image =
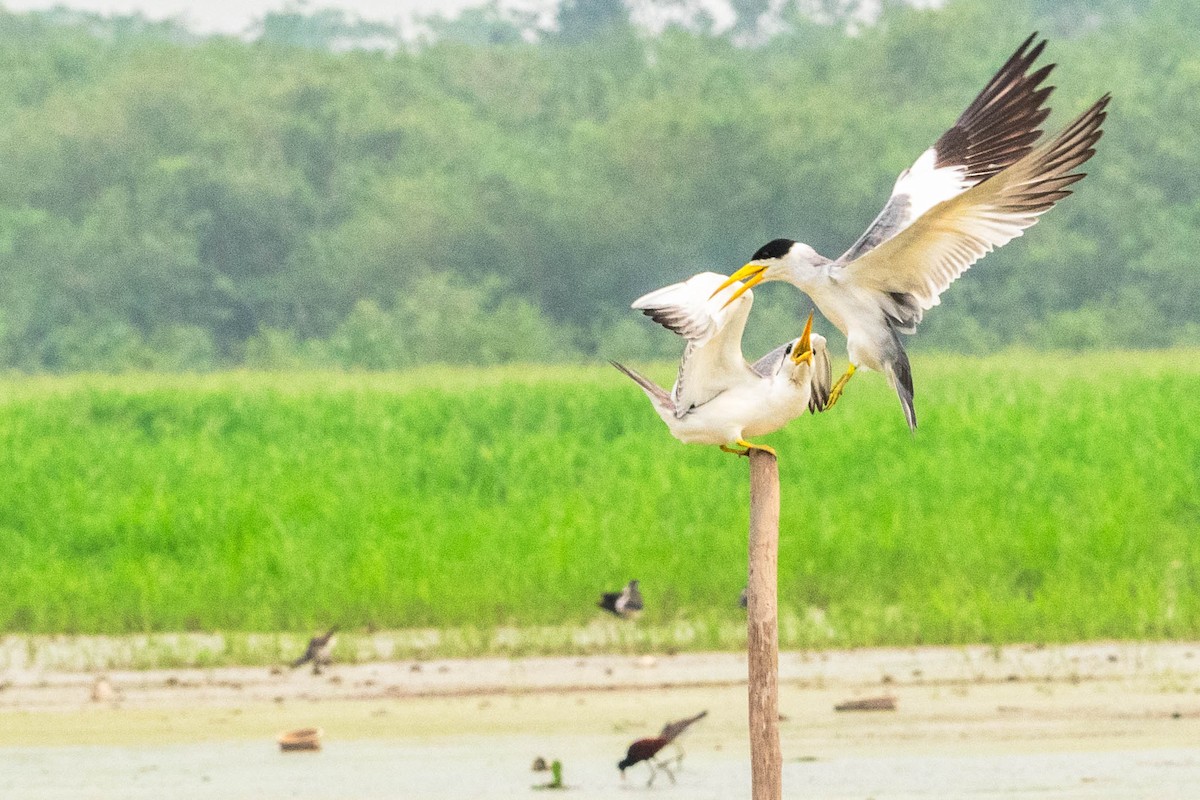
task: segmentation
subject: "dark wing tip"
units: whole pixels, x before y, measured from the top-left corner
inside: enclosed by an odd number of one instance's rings
[[[695,320],[690,318],[677,307],[673,306],[656,306],[640,309],[642,313],[663,327],[689,340],[699,337],[705,332],[705,328]]]
[[[808,407],[810,414],[815,414],[827,410],[830,393],[828,387],[822,386],[818,388],[816,386],[810,396]]]
[[[916,431],[917,423],[914,404],[914,388],[910,363],[906,353],[900,348],[895,358],[885,365],[889,379],[900,401],[910,431]]]
[[[962,166],[967,177],[977,183],[992,176],[1030,152],[1034,141],[1042,134],[1038,127],[1050,110],[1042,106],[1055,87],[1042,85],[1054,68],[1054,64],[1045,65],[1031,72],[1034,63],[1044,50],[1047,41],[1043,39],[1031,49],[1027,49],[1038,34],[1032,33],[994,75],[947,132],[935,144],[937,166]]]
[[[915,432],[917,428],[917,423],[914,404],[911,396],[906,397],[902,394],[900,397],[905,416],[910,432]]]

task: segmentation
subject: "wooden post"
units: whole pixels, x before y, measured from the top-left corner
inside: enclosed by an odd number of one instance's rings
[[[782,762],[778,725],[778,631],[777,586],[780,490],[776,457],[767,452],[751,449],[749,453],[750,479],[750,515],[748,557],[748,620],[749,718],[753,800],[782,800],[781,768]]]

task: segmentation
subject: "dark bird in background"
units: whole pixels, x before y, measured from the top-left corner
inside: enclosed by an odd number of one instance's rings
[[[748,609],[748,586],[741,591],[738,603],[740,608],[744,609]]]
[[[309,641],[305,653],[299,658],[292,662],[291,666],[293,669],[301,666],[306,663],[312,662],[313,675],[321,675],[321,668],[332,663],[331,652],[336,640],[335,635],[338,629],[335,625],[325,634],[312,637]]]
[[[623,778],[626,769],[640,762],[645,762],[650,769],[650,777],[646,786],[651,786],[657,774],[657,769],[663,769],[674,784],[675,780],[671,765],[672,760],[676,769],[680,766],[684,754],[676,739],[693,724],[707,715],[707,711],[703,711],[692,717],[667,723],[657,737],[640,739],[630,744],[625,758],[617,764]],[[666,747],[673,744],[678,753],[672,758],[658,758],[660,752]]]
[[[635,618],[643,609],[643,599],[639,589],[639,580],[631,580],[626,587],[619,592],[604,592],[597,606],[610,612],[619,617],[626,619]]]

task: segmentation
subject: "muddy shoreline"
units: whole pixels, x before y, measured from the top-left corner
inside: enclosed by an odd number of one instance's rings
[[[642,783],[621,783],[613,765],[631,739],[652,734],[666,721],[707,709],[711,714],[688,736],[688,766],[677,785],[652,789],[691,798],[744,796],[746,761],[746,663],[741,653],[688,653],[669,656],[449,659],[334,665],[323,674],[264,667],[122,671],[7,670],[0,674],[0,790],[3,797],[157,797],[169,786],[172,797],[522,797],[536,781],[527,766],[536,755],[562,758],[578,798],[625,797]],[[1103,642],[1083,645],[872,649],[782,653],[779,664],[785,785],[809,787],[800,797],[1188,798],[1200,780],[1200,644]],[[324,729],[326,749],[312,757],[280,755],[273,739],[282,730],[312,726]],[[836,712],[839,702],[881,696],[895,697],[895,711]],[[75,792],[92,785],[61,765],[76,763],[105,776],[96,792]]]
[[[572,694],[669,693],[674,691],[735,689],[746,684],[746,658],[740,653],[685,653],[673,655],[445,659],[332,665],[319,674],[281,666],[89,671],[10,669],[0,672],[0,715],[109,709],[131,711],[236,707],[271,704],[494,698]],[[1057,690],[1078,686],[1111,695],[1113,713],[1120,713],[1122,695],[1156,696],[1182,716],[1200,716],[1200,643],[1148,643],[1106,642],[1059,646],[879,648],[781,653],[780,686],[797,696],[830,695],[848,700],[879,695],[999,693],[998,689],[1035,690],[1049,702]],[[15,744],[11,725],[9,733],[0,732],[0,742]]]
[[[746,683],[746,657],[740,653],[682,653],[671,655],[594,655],[590,656],[408,660],[331,665],[320,675],[284,666],[151,669],[141,670],[74,670],[31,667],[0,669],[0,711],[69,708],[88,696],[101,676],[113,687],[112,703],[129,707],[235,703],[259,700],[362,700],[404,697],[441,697],[735,686]],[[1103,642],[1086,644],[892,648],[783,652],[780,657],[780,683],[801,689],[841,688],[854,693],[876,688],[925,687],[1032,682],[1075,684],[1098,681],[1200,686],[1200,643],[1153,643]]]

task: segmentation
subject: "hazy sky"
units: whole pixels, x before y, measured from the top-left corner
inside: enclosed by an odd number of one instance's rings
[[[241,33],[269,11],[279,10],[289,6],[304,9],[341,8],[353,15],[372,21],[394,22],[416,14],[427,15],[439,12],[453,12],[472,5],[483,5],[487,0],[316,0],[304,3],[290,2],[286,0],[0,0],[0,5],[11,11],[45,9],[60,6],[106,14],[128,14],[139,12],[151,19],[181,18],[196,32]],[[555,0],[503,0],[502,5],[527,8],[544,8]]]

